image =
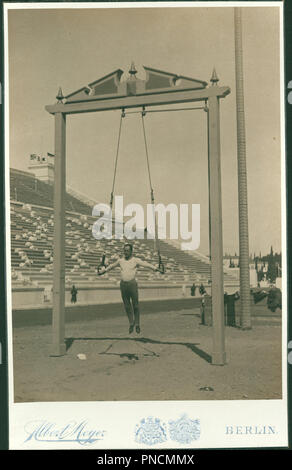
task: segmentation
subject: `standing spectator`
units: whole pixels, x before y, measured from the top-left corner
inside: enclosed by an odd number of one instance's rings
[[[191,287],[191,296],[195,296],[196,294],[196,285],[193,283]]]
[[[44,287],[44,294],[43,292],[44,298],[44,302],[50,302],[51,300],[52,286],[50,285],[48,285]]]
[[[77,299],[77,295],[78,291],[75,286],[74,283],[71,289],[71,303],[76,303]]]
[[[273,312],[274,312],[278,309],[276,308],[282,309],[282,294],[280,289],[275,287],[274,287],[270,289],[267,300],[267,307]]]
[[[204,285],[203,286],[202,282],[199,288],[199,291],[202,297],[206,292]]]

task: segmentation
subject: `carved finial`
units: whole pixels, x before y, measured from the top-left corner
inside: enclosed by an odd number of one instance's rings
[[[62,101],[64,98],[63,94],[62,89],[63,88],[59,87],[58,93],[56,97],[56,100],[57,98],[58,102],[62,102]]]
[[[131,66],[129,72],[129,73],[131,77],[132,78],[136,78],[137,70],[136,70],[134,62],[132,60]]]
[[[217,85],[217,83],[219,80],[219,79],[216,72],[215,68],[214,66],[212,76],[210,80],[212,82],[212,86]]]

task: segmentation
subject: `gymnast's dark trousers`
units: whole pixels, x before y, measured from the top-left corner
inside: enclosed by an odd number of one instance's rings
[[[138,298],[138,286],[136,280],[126,281],[120,280],[120,287],[122,298],[124,305],[129,321],[130,325],[134,325],[139,326],[140,324],[140,316]]]

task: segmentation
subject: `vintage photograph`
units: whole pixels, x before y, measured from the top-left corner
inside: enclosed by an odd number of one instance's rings
[[[12,402],[18,404],[37,402],[98,402],[283,400],[286,381],[282,361],[283,339],[287,321],[285,263],[285,152],[282,83],[282,13],[279,2],[266,6],[225,5],[221,6],[189,5],[102,5],[93,4],[52,7],[45,4],[27,7],[23,4],[7,10],[6,74],[8,81],[6,136],[6,152],[8,208],[7,243],[7,283],[11,300],[9,316],[12,384]]]

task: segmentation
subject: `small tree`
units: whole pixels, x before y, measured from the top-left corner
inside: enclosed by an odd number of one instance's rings
[[[277,268],[273,252],[272,245],[269,257],[268,264],[267,277],[270,282],[273,283],[275,282],[277,275]]]

